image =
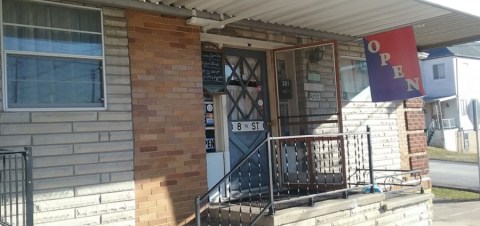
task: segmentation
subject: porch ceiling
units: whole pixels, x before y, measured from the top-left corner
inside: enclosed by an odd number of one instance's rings
[[[343,36],[347,39],[354,39],[375,33],[409,25],[413,25],[415,30],[417,46],[422,49],[468,42],[480,39],[480,17],[470,15],[428,3],[421,0],[304,0],[297,1],[285,0],[147,0],[136,0],[140,1],[149,1],[164,6],[169,6],[185,10],[194,10],[212,15],[224,15],[224,21],[216,24],[205,26],[210,29],[223,24],[250,21],[257,24],[261,22],[267,24],[280,25],[298,32],[299,28],[314,32],[324,32],[335,37]]]

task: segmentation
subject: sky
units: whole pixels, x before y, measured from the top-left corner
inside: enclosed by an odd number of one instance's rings
[[[441,5],[450,8],[468,13],[480,17],[480,1],[476,0],[423,0],[423,1]]]

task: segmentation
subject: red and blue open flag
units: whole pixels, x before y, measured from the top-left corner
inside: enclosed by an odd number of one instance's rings
[[[372,101],[376,102],[400,100],[423,96],[425,95],[423,87],[413,28],[411,26],[367,36],[363,38],[368,70]]]

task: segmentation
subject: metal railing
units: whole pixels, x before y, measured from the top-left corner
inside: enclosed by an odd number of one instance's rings
[[[9,226],[33,226],[33,197],[32,174],[31,151],[30,147],[22,151],[15,151],[4,149],[0,149],[0,225]]]
[[[401,170],[377,169],[373,169],[374,173],[380,174],[374,177],[377,185],[381,186],[383,191],[388,192],[401,192],[407,190],[418,189],[419,187],[421,193],[424,193],[424,190],[421,184],[423,181],[422,176],[423,170]]]
[[[204,195],[195,199],[195,205],[196,225],[255,225],[265,213],[274,214],[276,210],[299,206],[313,206],[316,202],[328,199],[347,198],[351,192],[361,192],[366,189],[370,193],[375,192],[374,184],[382,186],[385,191],[394,186],[403,186],[408,184],[395,180],[402,180],[400,176],[404,172],[373,169],[372,147],[371,142],[370,130],[367,126],[367,131],[360,133],[348,133],[324,135],[291,136],[283,137],[268,137],[253,149],[214,186]],[[389,178],[383,182],[375,183],[374,173],[382,175],[378,179]]]
[[[426,130],[427,144],[430,144],[431,139],[432,139],[436,129],[437,129],[436,124],[437,124],[436,120],[432,120],[430,123],[430,124]]]

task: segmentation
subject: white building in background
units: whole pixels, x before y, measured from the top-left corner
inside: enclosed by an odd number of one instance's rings
[[[424,87],[426,94],[424,98],[425,102],[425,106],[427,135],[427,141],[429,145],[443,148],[453,151],[476,151],[473,136],[473,102],[480,99],[480,42],[474,42],[466,44],[428,50],[429,57],[421,62],[421,67]]]

